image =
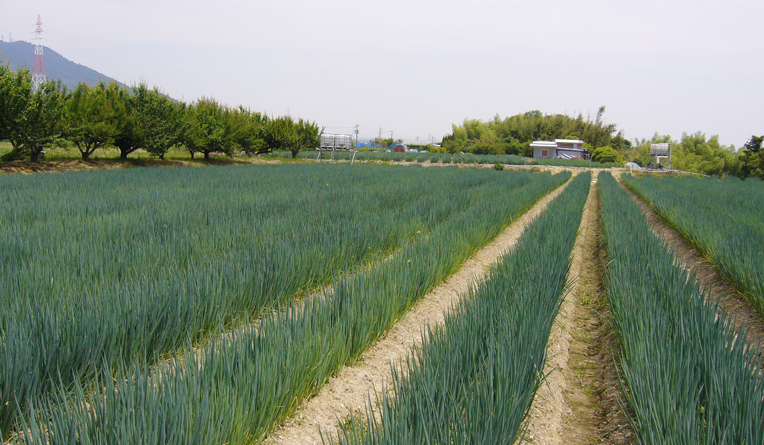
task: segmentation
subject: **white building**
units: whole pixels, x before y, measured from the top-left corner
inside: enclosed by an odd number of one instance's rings
[[[588,150],[584,148],[584,140],[562,139],[557,139],[553,142],[549,141],[535,141],[529,145],[534,149],[533,158],[540,159],[572,159],[576,158],[583,159],[588,155]]]

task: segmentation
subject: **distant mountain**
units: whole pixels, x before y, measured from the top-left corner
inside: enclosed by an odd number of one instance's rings
[[[78,83],[96,84],[101,80],[108,83],[114,80],[111,78],[83,65],[70,61],[48,47],[43,47],[47,79],[58,79],[71,91]],[[32,71],[34,64],[34,44],[22,41],[7,42],[0,41],[0,58],[3,63],[9,63],[11,68],[25,67]]]

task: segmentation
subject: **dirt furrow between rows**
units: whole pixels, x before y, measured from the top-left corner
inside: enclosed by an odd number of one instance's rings
[[[729,281],[720,275],[713,265],[686,241],[668,224],[644,201],[638,195],[621,183],[621,185],[629,194],[642,211],[658,237],[673,251],[683,267],[693,272],[702,288],[708,292],[712,300],[718,302],[721,311],[727,314],[736,328],[745,327],[747,331],[746,341],[752,347],[764,352],[764,322],[755,309],[738,291]]]
[[[530,410],[526,433],[522,443],[553,445],[561,444],[572,445],[605,443],[612,444],[630,444],[633,437],[629,424],[619,405],[620,389],[614,356],[617,346],[615,334],[610,327],[607,300],[603,281],[604,253],[601,236],[598,190],[595,181],[590,189],[572,256],[572,261],[567,280],[567,291],[550,335],[544,372],[546,379],[537,392]]]
[[[405,359],[411,349],[420,345],[427,326],[441,325],[444,321],[444,316],[466,293],[473,284],[482,279],[492,264],[498,261],[504,252],[513,246],[524,230],[570,182],[568,182],[543,198],[532,208],[510,226],[495,239],[472,256],[459,270],[424,297],[384,336],[366,351],[355,364],[344,368],[339,374],[333,377],[314,396],[303,403],[293,417],[272,432],[264,443],[273,445],[300,444],[313,445],[322,443],[321,434],[335,436],[340,422],[352,415],[364,415],[369,398],[376,400],[375,392],[392,386],[391,365]]]

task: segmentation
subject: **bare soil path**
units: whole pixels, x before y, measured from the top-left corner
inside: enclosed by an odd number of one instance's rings
[[[544,373],[547,377],[534,398],[523,443],[551,445],[565,444],[576,445],[605,443],[610,444],[632,444],[633,435],[627,420],[619,407],[620,387],[613,354],[617,347],[615,335],[609,324],[609,314],[603,280],[604,250],[601,240],[600,210],[597,185],[593,182],[585,207],[572,257],[572,262],[567,281],[568,290],[550,336]]]
[[[692,271],[701,285],[710,295],[711,299],[718,300],[720,309],[730,317],[735,327],[739,328],[744,325],[747,330],[746,340],[749,345],[764,352],[764,321],[754,308],[738,291],[730,282],[720,275],[712,264],[688,243],[670,226],[644,201],[628,188],[621,184],[645,215],[653,230],[656,234],[667,246],[673,250],[683,267]]]
[[[265,440],[265,444],[300,444],[313,445],[322,443],[321,434],[336,436],[338,422],[352,415],[364,415],[369,398],[375,400],[375,392],[392,386],[391,365],[405,359],[411,349],[420,345],[426,326],[435,326],[443,323],[445,315],[476,281],[480,280],[505,251],[513,246],[523,231],[569,183],[570,181],[542,199],[494,240],[479,251],[471,258],[453,275],[418,302],[387,334],[365,352],[355,365],[345,367],[338,375],[333,377],[311,398],[303,402],[296,414],[281,426],[276,428]]]

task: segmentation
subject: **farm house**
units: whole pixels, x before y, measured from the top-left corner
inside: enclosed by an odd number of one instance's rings
[[[584,159],[588,154],[588,150],[584,149],[584,140],[564,139],[557,139],[553,142],[549,141],[535,141],[529,145],[534,149],[533,158],[538,159]]]

